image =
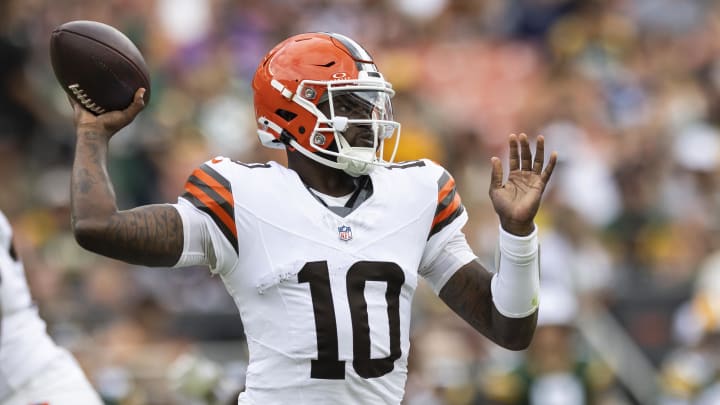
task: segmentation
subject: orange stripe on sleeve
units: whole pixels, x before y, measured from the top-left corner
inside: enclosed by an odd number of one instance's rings
[[[435,216],[431,226],[434,226],[440,222],[441,222],[447,218],[458,209],[461,204],[461,199],[459,194],[455,194],[452,202],[444,209]]]
[[[215,179],[200,168],[198,168],[192,173],[197,177],[202,180],[229,203],[232,205],[234,201],[233,197],[229,190],[221,184]]]
[[[220,204],[195,185],[188,182],[185,186],[185,190],[206,205],[206,207],[212,211],[232,233],[237,239],[237,230],[234,221],[220,205]],[[229,201],[232,203],[232,196]],[[228,191],[226,189],[222,188],[222,190]],[[195,173],[196,177],[199,173]]]
[[[442,186],[438,192],[438,202],[441,202],[455,187],[455,183],[454,178],[450,177],[448,181]]]

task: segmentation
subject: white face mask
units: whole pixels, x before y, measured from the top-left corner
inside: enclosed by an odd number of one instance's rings
[[[399,142],[400,132],[400,124],[393,120],[392,107],[390,100],[394,93],[389,83],[380,77],[367,76],[365,72],[361,72],[361,78],[357,80],[309,81],[302,81],[293,100],[318,117],[310,142],[311,149],[305,149],[301,145],[291,142],[292,146],[308,157],[327,166],[340,169],[355,177],[370,173],[374,166],[386,166],[393,162]],[[351,146],[344,136],[361,126],[372,133],[372,139],[367,140],[371,145]],[[305,88],[324,86],[323,100],[317,105],[324,105],[323,112],[311,102],[296,94],[303,94]],[[384,140],[396,137],[390,159],[384,160]],[[325,149],[324,144],[327,135],[333,135],[337,151]]]
[[[367,174],[377,165],[385,165],[394,159],[394,154],[388,162],[383,159],[383,151],[384,141],[399,132],[399,124],[393,121],[390,99],[392,94],[373,86],[353,84],[340,85],[334,84],[328,86],[324,101],[318,104],[323,106],[315,130],[317,134],[332,133],[336,141],[337,151],[330,151],[320,148],[316,148],[319,153],[334,156],[339,167],[350,175],[355,177]],[[355,136],[365,136],[366,145],[356,146],[350,145],[348,139],[353,131]]]
[[[388,166],[393,162],[398,148],[401,129],[400,124],[393,119],[391,100],[395,93],[390,83],[386,82],[380,73],[375,71],[360,71],[357,79],[320,81],[314,80],[305,80],[300,83],[295,91],[291,92],[278,82],[274,82],[273,87],[289,99],[317,117],[316,123],[310,134],[308,147],[302,145],[294,139],[287,140],[288,144],[303,155],[326,166],[342,170],[354,177],[370,173],[374,166]],[[263,145],[273,148],[285,148],[285,144],[276,140],[284,128],[266,117],[258,117],[258,136]],[[355,147],[351,146],[344,137],[358,129],[359,126],[371,131],[372,138],[368,137],[367,144]],[[385,159],[384,141],[394,137],[393,148],[389,158]],[[337,150],[328,150],[328,136],[333,136]],[[315,104],[312,100],[318,92],[322,92],[321,101]],[[323,104],[323,111],[317,106]]]

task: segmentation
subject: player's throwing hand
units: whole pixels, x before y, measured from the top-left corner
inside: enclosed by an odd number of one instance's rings
[[[144,88],[140,88],[135,93],[132,103],[125,110],[112,111],[96,116],[89,112],[76,101],[71,98],[68,98],[73,109],[74,120],[78,133],[89,131],[102,134],[108,139],[121,129],[131,123],[135,118],[145,107],[144,95],[146,91]]]

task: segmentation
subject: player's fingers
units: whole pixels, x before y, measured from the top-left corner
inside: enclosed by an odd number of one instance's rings
[[[515,134],[511,134],[508,139],[509,147],[509,170],[511,171],[518,170],[520,166],[520,161],[519,150],[518,146],[517,137]]]
[[[146,90],[143,88],[139,88],[135,93],[133,101],[130,105],[125,111],[126,114],[131,117],[135,117],[145,107],[144,96]]]
[[[527,135],[522,132],[519,137],[520,148],[521,158],[521,169],[528,171],[532,169],[532,154],[530,148],[529,141]]]
[[[541,178],[544,184],[548,183],[553,171],[555,166],[556,166],[558,156],[557,152],[553,151],[551,155],[548,163],[541,175]]]
[[[73,111],[73,114],[75,122],[80,122],[84,120],[86,114],[89,114],[76,100],[69,95],[67,95],[70,104]]]
[[[491,172],[490,191],[497,189],[502,188],[503,182],[503,171],[501,161],[498,157],[491,157],[491,165],[492,167]]]
[[[535,157],[533,165],[533,170],[536,174],[541,175],[544,163],[544,137],[541,135],[539,135],[536,140],[536,146]]]
[[[66,95],[69,102],[71,106],[71,108],[75,111],[77,108],[78,104],[70,95]]]

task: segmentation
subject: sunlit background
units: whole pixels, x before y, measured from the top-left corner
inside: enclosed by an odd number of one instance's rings
[[[487,196],[490,156],[505,157],[508,133],[544,134],[548,151],[557,149],[561,158],[537,219],[541,232],[542,290],[540,325],[530,350],[516,354],[496,348],[455,316],[422,284],[415,296],[406,405],[458,404],[651,405],[719,404],[720,322],[720,2],[706,0],[137,0],[0,0],[0,207],[13,222],[33,295],[53,337],[77,356],[90,379],[108,404],[232,404],[243,386],[247,355],[240,319],[221,282],[204,269],[146,269],[106,259],[79,249],[70,232],[69,177],[75,142],[69,105],[51,70],[48,51],[49,34],[58,24],[77,19],[97,20],[118,27],[140,47],[151,70],[152,100],[137,121],[112,139],[110,169],[121,208],[156,202],[175,202],[189,173],[204,161],[220,154],[247,162],[284,161],[283,153],[262,148],[255,137],[250,80],[261,57],[285,36],[308,31],[333,31],[348,35],[366,47],[397,92],[393,107],[403,129],[399,160],[429,157],[453,172],[470,219],[464,231],[480,259],[492,269],[498,223]]]

